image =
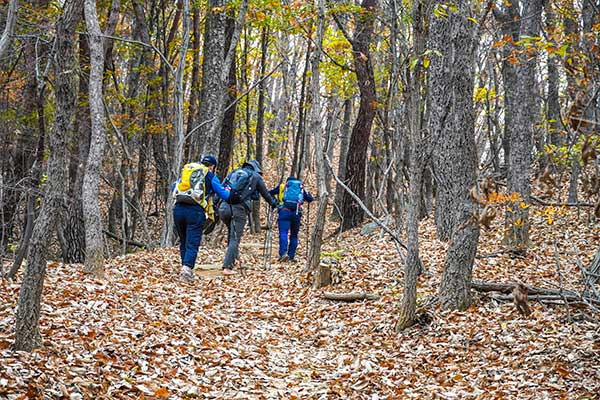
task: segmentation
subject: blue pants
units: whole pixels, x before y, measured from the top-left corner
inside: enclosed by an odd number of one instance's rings
[[[174,221],[178,235],[180,239],[180,253],[182,265],[194,268],[199,246],[201,242],[204,224],[206,219],[205,213],[201,205],[177,203],[173,209],[173,213]]]
[[[301,223],[301,213],[297,213],[288,209],[284,208],[279,210],[278,219],[279,241],[279,255],[282,256],[287,254],[290,259],[294,259],[298,243],[298,235]],[[288,231],[289,233],[289,248],[288,245]]]

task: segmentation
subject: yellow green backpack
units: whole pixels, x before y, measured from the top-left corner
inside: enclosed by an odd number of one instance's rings
[[[173,194],[177,203],[196,204],[206,207],[207,203],[206,197],[205,178],[206,175],[209,170],[207,166],[199,163],[188,163],[182,168],[181,176],[176,185]]]

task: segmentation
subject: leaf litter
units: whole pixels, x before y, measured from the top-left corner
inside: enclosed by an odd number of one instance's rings
[[[111,259],[106,266],[106,279],[100,282],[85,275],[81,265],[48,264],[40,323],[44,346],[32,353],[14,352],[9,348],[14,340],[14,322],[20,282],[0,281],[0,398],[129,399],[413,399],[598,399],[600,391],[600,334],[597,316],[584,309],[572,308],[570,322],[564,306],[552,307],[532,302],[534,313],[529,320],[519,316],[512,304],[497,302],[475,292],[473,305],[465,311],[443,312],[431,307],[432,321],[395,334],[396,308],[402,293],[402,264],[392,243],[378,232],[365,236],[352,231],[326,241],[322,252],[336,255],[335,271],[341,283],[323,290],[372,292],[381,296],[376,300],[342,304],[322,299],[321,290],[310,289],[304,267],[304,232],[301,231],[300,262],[296,264],[274,262],[269,269],[263,269],[262,235],[245,235],[241,261],[247,272],[224,278],[218,272],[224,245],[200,250],[196,281],[187,284],[179,280],[178,250],[172,248],[140,252]],[[534,220],[531,252],[524,258],[512,259],[506,254],[475,260],[474,279],[507,283],[518,279],[532,286],[548,287],[559,282],[553,245],[557,241],[567,289],[582,288],[570,242],[574,243],[588,264],[600,241],[599,224],[579,223],[575,212],[564,214],[562,228]],[[423,307],[435,297],[443,266],[446,244],[435,240],[435,228],[429,219],[420,225],[421,256],[428,271],[418,279],[418,306]],[[501,223],[497,220],[493,230],[482,232],[478,254],[501,251]]]

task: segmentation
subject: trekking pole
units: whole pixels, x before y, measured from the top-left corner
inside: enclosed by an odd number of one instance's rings
[[[308,202],[307,214],[306,223],[306,254],[305,252],[307,259],[309,256],[309,229],[310,209],[310,202]]]
[[[266,269],[270,268],[270,261],[272,253],[272,220],[274,213],[273,209],[269,208],[267,216],[267,232],[265,236],[265,241],[263,253],[264,268]]]

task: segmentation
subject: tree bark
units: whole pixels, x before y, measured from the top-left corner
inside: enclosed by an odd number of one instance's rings
[[[76,96],[74,85],[75,72],[74,47],[76,24],[81,15],[82,0],[67,0],[64,5],[62,14],[56,26],[56,77],[55,81],[56,113],[50,137],[50,159],[48,165],[48,175],[43,204],[35,226],[28,255],[26,268],[21,287],[15,325],[15,350],[30,351],[41,345],[41,337],[39,329],[40,308],[50,234],[55,228],[65,205],[65,195],[64,183],[67,177],[66,138],[72,127],[72,119]]]
[[[399,314],[396,326],[396,332],[414,325],[416,315],[417,279],[421,269],[421,262],[419,256],[419,239],[418,235],[419,221],[419,211],[424,163],[424,150],[427,146],[423,139],[423,118],[422,111],[425,101],[423,93],[425,76],[422,59],[419,59],[416,65],[407,75],[409,80],[407,98],[408,108],[410,140],[409,189],[409,198],[406,233],[407,237],[407,253],[404,266],[403,293],[399,308]],[[427,32],[426,17],[428,13],[429,5],[429,0],[414,0],[413,5],[413,55],[421,56],[425,47]]]
[[[267,57],[269,40],[269,32],[267,27],[263,27],[261,31],[261,47],[260,70],[260,82],[258,88],[257,124],[256,127],[256,159],[262,166],[264,159],[263,155],[264,132],[265,101],[266,93],[266,83],[264,79],[266,72]],[[260,201],[254,201],[252,210],[253,216],[252,220],[254,227],[254,232],[260,232]]]
[[[222,100],[224,92],[224,84],[220,77],[224,66],[225,42],[226,0],[209,0],[204,33],[202,76],[202,87],[200,93],[200,100],[198,120],[198,124],[206,124],[194,135],[195,147],[194,160],[203,154],[218,154],[220,140],[220,122],[215,118],[219,113],[222,106]]]
[[[79,79],[76,128],[71,136],[69,168],[69,193],[68,200],[70,205],[62,222],[61,248],[63,261],[67,263],[84,263],[85,257],[85,226],[83,214],[83,204],[82,200],[83,180],[86,169],[85,167],[89,152],[91,127],[89,100],[89,80],[82,78],[90,74],[90,52],[87,35],[79,35],[79,66],[83,74]]]
[[[230,62],[227,86],[226,105],[234,104],[224,114],[223,123],[221,129],[221,138],[219,148],[219,163],[217,169],[219,178],[222,180],[226,177],[232,158],[235,128],[235,116],[237,107],[235,103],[238,95],[237,87],[236,62],[236,57],[232,57]],[[232,39],[235,27],[235,19],[228,16],[226,31],[226,40],[225,47],[229,47]]]
[[[104,155],[104,149],[106,141],[106,126],[103,97],[104,46],[96,9],[96,0],[85,0],[84,4],[85,16],[90,48],[89,100],[91,124],[91,136],[89,152],[83,180],[82,196],[85,226],[85,242],[86,246],[85,261],[85,270],[100,278],[104,275],[104,242],[102,232],[102,219],[98,197],[99,183]]]
[[[434,141],[433,164],[437,181],[435,217],[438,239],[447,241],[463,221],[462,204],[469,199],[468,191],[476,184],[477,155],[474,134],[474,112],[472,98],[472,90],[474,83],[474,24],[468,18],[465,2],[461,0],[457,3],[459,10],[443,18],[431,16],[429,47],[433,53],[429,69],[430,121],[430,131]]]
[[[562,128],[561,119],[561,113],[559,99],[559,90],[560,78],[558,68],[558,62],[560,59],[557,55],[548,54],[547,64],[548,68],[546,103],[546,116],[548,127],[548,136],[547,141],[554,146],[562,146],[562,140],[560,132]],[[549,2],[546,6],[546,25],[549,32],[557,23],[556,16],[552,10],[552,6]]]
[[[182,20],[183,24],[182,42],[179,49],[178,60],[179,60],[175,74],[175,105],[174,109],[175,129],[175,142],[171,165],[169,171],[169,178],[168,182],[175,182],[178,176],[183,163],[183,154],[185,143],[184,116],[184,75],[186,63],[186,56],[189,45],[190,33],[190,0],[182,0],[183,6],[183,16]],[[168,196],[165,217],[164,226],[161,244],[164,246],[171,246],[174,233],[173,227],[174,223],[171,213],[174,203],[172,196]]]
[[[18,0],[10,0],[8,6],[8,12],[7,12],[5,28],[0,38],[0,59],[4,59],[3,58],[10,44],[10,40],[13,33],[17,18],[18,4]]]
[[[318,0],[317,19],[317,27],[314,50],[312,54],[310,91],[312,99],[310,120],[311,126],[310,131],[314,134],[317,168],[317,178],[319,205],[311,237],[311,244],[307,260],[307,270],[313,272],[313,287],[319,288],[331,283],[331,268],[323,267],[320,262],[321,247],[329,195],[328,184],[330,177],[327,170],[327,161],[328,141],[324,133],[320,118],[321,109],[320,92],[320,81],[319,68],[321,61],[325,19],[325,9],[324,0]]]
[[[513,44],[518,41],[520,36],[519,27],[520,16],[517,2],[507,2],[503,13],[494,7],[494,14],[496,19],[500,24],[501,31],[503,38],[508,38],[511,40],[502,46],[502,61],[501,70],[503,79],[504,95],[504,127],[502,144],[504,155],[504,164],[506,169],[508,169],[510,156],[511,144],[511,134],[514,130],[514,115],[516,111],[517,103],[517,74],[515,62],[512,55],[514,48]]]
[[[529,208],[522,204],[529,202],[530,189],[530,172],[532,141],[539,111],[538,103],[536,99],[535,72],[537,60],[537,50],[530,43],[522,55],[517,80],[517,96],[519,104],[515,112],[514,130],[510,134],[511,155],[509,159],[508,182],[508,193],[519,193],[522,200],[513,202],[506,214],[507,244],[514,253],[525,253],[529,242]],[[542,0],[526,0],[524,5],[521,26],[521,37],[538,37],[541,26]]]
[[[434,163],[436,175],[438,179],[436,208],[436,217],[438,237],[443,240],[450,240],[450,246],[446,255],[439,295],[442,308],[449,309],[465,309],[470,303],[470,282],[479,233],[478,225],[468,223],[476,209],[469,195],[469,190],[476,185],[477,155],[474,126],[475,116],[472,99],[472,89],[474,85],[474,73],[475,25],[469,20],[470,14],[469,1],[459,0],[457,4],[458,10],[443,18],[432,16],[430,28],[430,43],[428,47],[441,56],[433,56],[430,67],[429,91],[431,108],[430,121],[430,130],[434,143]]]
[[[354,36],[351,42],[355,70],[360,93],[360,103],[356,121],[352,131],[346,164],[345,184],[360,198],[364,200],[365,192],[365,181],[366,159],[373,120],[375,116],[376,92],[374,75],[369,47],[371,43],[374,28],[375,12],[378,6],[377,0],[363,0],[361,4],[362,12],[355,16],[355,29]],[[344,193],[342,208],[343,217],[341,231],[345,231],[357,227],[363,220],[365,214],[348,193]]]
[[[339,157],[337,176],[343,181],[345,181],[346,163],[350,138],[350,121],[352,110],[352,100],[347,98],[344,102],[344,108],[343,121],[340,127],[340,134]],[[343,201],[344,191],[343,187],[337,183],[334,204],[334,212],[331,216],[337,216],[338,220],[342,218],[341,209]]]

